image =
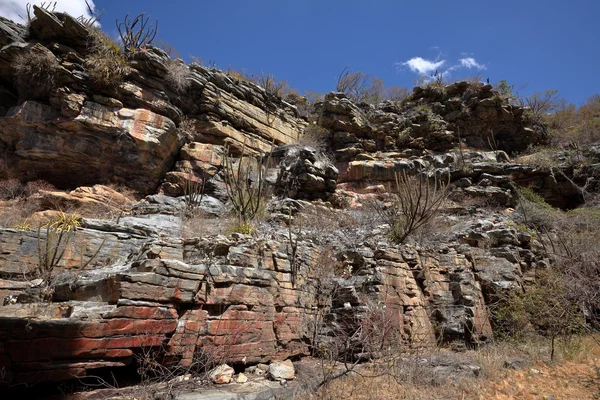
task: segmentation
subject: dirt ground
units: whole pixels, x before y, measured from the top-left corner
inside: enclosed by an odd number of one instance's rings
[[[524,352],[504,349],[481,350],[460,356],[471,361],[482,368],[471,376],[455,374],[450,380],[423,380],[423,375],[427,375],[427,371],[420,371],[415,375],[396,380],[392,375],[373,378],[355,376],[334,381],[309,396],[303,396],[303,400],[358,399],[356,400],[379,399],[383,400],[400,399],[425,400],[432,399],[482,400],[527,399],[553,400],[576,399],[600,399],[600,346],[590,338],[586,338],[574,349],[564,350],[557,361],[548,363],[547,348],[537,349],[524,357]],[[515,359],[515,353],[523,364],[513,368],[507,368],[507,360]]]

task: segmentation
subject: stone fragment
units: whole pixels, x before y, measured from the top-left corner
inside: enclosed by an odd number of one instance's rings
[[[209,373],[209,377],[213,383],[218,384],[226,384],[230,383],[235,372],[233,368],[226,364],[221,364],[215,368]]]
[[[269,365],[268,374],[269,378],[273,380],[291,380],[295,378],[295,371],[294,366],[291,360],[287,360],[278,362],[273,362]]]

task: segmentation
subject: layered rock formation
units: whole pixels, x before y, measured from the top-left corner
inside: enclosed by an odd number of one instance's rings
[[[254,363],[310,354],[311,346],[327,341],[334,325],[347,317],[348,309],[360,315],[368,304],[385,304],[406,345],[435,343],[438,337],[446,341],[479,342],[488,340],[492,333],[485,305],[485,294],[495,286],[520,285],[521,265],[515,261],[526,253],[530,242],[505,225],[499,215],[496,220],[485,220],[482,226],[468,225],[456,234],[465,245],[448,245],[438,254],[408,247],[364,245],[351,252],[328,253],[325,248],[301,240],[294,255],[284,232],[276,233],[271,240],[258,240],[242,235],[183,240],[173,237],[167,241],[128,233],[128,224],[113,224],[106,233],[93,221],[86,222],[82,240],[92,252],[102,236],[108,237],[92,270],[78,271],[79,255],[64,257],[53,284],[55,303],[27,303],[39,289],[32,282],[15,281],[23,272],[8,268],[8,260],[19,260],[21,267],[27,265],[26,250],[32,247],[36,235],[10,230],[0,231],[3,251],[3,273],[9,278],[2,281],[2,295],[8,301],[0,310],[1,362],[8,374],[4,382],[17,383],[67,379],[85,375],[98,368],[123,366],[131,363],[133,353],[143,348],[163,346],[184,363],[192,363],[198,351],[223,351],[229,363]],[[329,282],[323,279],[334,266],[353,269],[346,278],[340,277]],[[498,249],[496,257],[484,250]]]
[[[531,272],[548,262],[537,240],[510,222],[510,210],[481,213],[474,207],[460,206],[462,199],[481,198],[486,205],[515,206],[515,183],[532,187],[554,205],[572,208],[584,194],[579,186],[597,176],[597,163],[578,169],[565,165],[557,169],[512,162],[510,156],[546,140],[544,130],[528,120],[525,109],[508,104],[489,85],[460,83],[419,88],[403,103],[356,104],[340,93],[331,93],[315,107],[317,123],[329,131],[333,161],[308,146],[280,146],[271,155],[280,161],[267,180],[284,200],[272,200],[256,236],[207,234],[191,238],[182,232],[182,220],[187,218],[186,199],[188,182],[209,181],[199,208],[219,224],[227,208],[222,172],[222,157],[263,154],[275,146],[292,144],[307,125],[293,106],[253,84],[198,65],[187,66],[150,46],[125,59],[127,74],[112,86],[97,85],[86,62],[92,31],[69,16],[34,7],[35,15],[29,30],[0,18],[0,107],[1,179],[16,174],[24,181],[42,178],[62,189],[108,182],[121,183],[148,196],[133,205],[101,185],[81,188],[69,192],[45,191],[40,199],[44,208],[103,204],[119,210],[119,217],[103,219],[84,218],[51,271],[40,271],[42,248],[56,238],[47,229],[0,228],[0,365],[2,384],[62,381],[93,374],[98,369],[131,366],[136,355],[150,349],[183,365],[191,365],[199,353],[220,354],[230,363],[255,363],[309,355],[372,319],[375,307],[400,338],[400,347],[435,343],[477,345],[490,339],[493,333],[487,309],[497,290],[519,288]],[[365,208],[334,210],[323,203],[346,195],[358,205],[378,196],[385,202],[385,186],[403,169],[449,179],[455,206],[442,209],[445,228],[432,234],[435,244],[396,245],[389,241],[385,224]],[[54,65],[54,84],[32,97],[28,87],[13,77],[19,56],[37,53]],[[316,210],[313,224],[301,224],[309,210]],[[361,348],[353,357],[371,357]],[[208,230],[205,218],[198,228]]]
[[[30,38],[36,40],[36,45],[23,41],[23,27],[4,22],[0,29],[0,43],[7,44],[0,52],[0,93],[6,93],[0,105],[0,148],[5,155],[3,176],[26,172],[22,179],[45,179],[61,189],[102,182],[119,182],[145,193],[153,192],[177,162],[174,173],[192,168],[196,172],[206,172],[199,160],[187,158],[177,161],[183,145],[188,143],[183,157],[191,155],[186,149],[193,149],[200,145],[230,145],[239,150],[244,145],[251,151],[268,151],[272,144],[287,144],[296,139],[306,122],[297,118],[295,108],[251,83],[234,81],[222,72],[195,65],[179,70],[184,87],[171,84],[169,68],[176,63],[161,50],[154,48],[138,52],[129,59],[126,77],[112,85],[98,85],[90,74],[85,58],[90,52],[89,44],[94,33],[71,16],[34,7],[35,18],[31,23]],[[19,57],[33,52],[52,61],[52,81],[46,92],[33,96],[15,78],[15,66]]]

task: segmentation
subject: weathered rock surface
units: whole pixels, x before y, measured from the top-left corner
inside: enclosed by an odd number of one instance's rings
[[[578,169],[567,163],[555,169],[511,162],[509,155],[546,140],[543,128],[531,123],[524,109],[507,104],[488,85],[460,83],[416,89],[407,101],[374,106],[354,103],[341,93],[328,94],[317,107],[319,126],[329,129],[336,166],[311,148],[290,146],[307,125],[294,107],[253,84],[198,65],[184,66],[184,85],[174,85],[168,74],[173,62],[161,49],[149,47],[130,56],[128,76],[113,86],[94,83],[85,60],[90,32],[75,18],[36,7],[29,33],[35,42],[25,42],[25,28],[0,18],[0,147],[6,167],[0,170],[0,179],[17,174],[22,180],[45,179],[61,189],[89,185],[69,192],[39,191],[44,208],[102,206],[129,211],[115,219],[84,219],[49,272],[40,270],[40,251],[53,239],[49,230],[0,229],[0,366],[2,385],[67,380],[88,375],[99,369],[130,366],[136,353],[160,349],[183,366],[191,366],[198,354],[220,354],[229,365],[272,363],[255,368],[283,381],[294,378],[291,360],[336,342],[340,334],[367,329],[370,324],[386,324],[399,346],[420,346],[440,343],[477,344],[491,339],[492,329],[487,307],[499,290],[518,289],[530,273],[548,262],[534,237],[517,229],[503,213],[478,214],[470,208],[444,209],[449,232],[433,232],[435,246],[394,245],[386,237],[386,226],[376,225],[372,214],[368,226],[350,227],[357,215],[310,204],[307,200],[332,201],[340,181],[346,190],[366,191],[365,197],[346,191],[354,201],[381,196],[398,171],[427,172],[428,177],[449,177],[454,201],[477,196],[494,205],[515,205],[514,183],[532,187],[554,205],[567,208],[580,202],[583,182],[592,191],[600,170],[595,162]],[[273,151],[275,158],[282,158],[277,178],[268,177],[286,200],[271,204],[270,225],[254,237],[240,234],[182,237],[182,220],[194,191],[189,184],[209,179],[203,199],[193,206],[214,217],[227,212],[222,161],[225,153],[235,156]],[[55,86],[31,100],[14,78],[14,59],[34,51],[57,61]],[[130,207],[126,199],[98,183],[119,182],[150,196]],[[313,228],[280,227],[274,221],[292,222],[310,207],[317,211]],[[430,361],[431,366],[449,373],[478,374],[476,366]],[[359,339],[351,342],[354,359],[369,359],[379,352]],[[222,384],[231,381],[234,369],[226,365],[213,379]],[[324,233],[330,220],[340,222],[338,232]],[[599,163],[600,151],[591,149],[589,157]]]
[[[226,364],[221,364],[214,369],[210,372],[209,376],[213,383],[218,384],[225,384],[230,383],[235,372],[233,368]]]
[[[312,200],[319,199],[326,200],[329,196],[335,192],[339,173],[336,167],[327,158],[322,155],[318,154],[316,150],[310,147],[287,146],[276,149],[273,153],[274,160],[279,160],[279,169],[275,185],[277,194],[294,199]]]
[[[21,281],[23,267],[35,268],[37,233],[30,231],[1,230],[2,251],[1,268],[7,279],[0,282],[6,306],[0,308],[1,361],[10,383],[58,380],[88,374],[96,368],[124,366],[130,363],[133,352],[145,347],[164,346],[185,365],[191,363],[197,351],[217,351],[226,354],[227,363],[257,363],[309,354],[317,325],[317,343],[328,343],[338,324],[352,316],[368,316],[373,304],[386,304],[386,319],[398,327],[402,341],[408,345],[430,344],[438,341],[485,342],[492,334],[485,300],[497,288],[520,284],[523,269],[535,259],[528,240],[506,225],[502,216],[458,226],[455,234],[464,244],[452,245],[452,241],[439,253],[403,246],[365,244],[353,251],[343,250],[337,256],[308,241],[300,241],[296,253],[292,252],[284,230],[269,240],[258,240],[242,235],[176,240],[173,232],[167,242],[158,233],[122,220],[118,222],[85,220],[80,239],[92,253],[103,237],[107,238],[91,271],[77,271],[81,256],[67,252],[51,284],[54,304],[26,304],[37,289],[31,281]],[[335,265],[352,272],[351,276],[335,278],[329,286],[322,286],[320,277]],[[329,323],[315,325],[322,318]]]
[[[185,68],[186,89],[174,87],[168,77],[171,60],[162,50],[151,48],[133,55],[129,61],[130,70],[125,79],[112,86],[95,84],[85,63],[90,34],[86,27],[67,14],[53,12],[34,6],[35,17],[30,26],[30,35],[37,43],[32,45],[23,42],[24,27],[4,20],[0,21],[0,46],[7,44],[0,52],[0,93],[4,94],[0,103],[0,150],[4,152],[8,168],[0,172],[0,178],[16,174],[23,180],[44,179],[63,189],[103,182],[121,183],[146,194],[154,192],[170,170],[164,192],[180,196],[182,180],[188,172],[211,176],[217,172],[223,144],[239,150],[245,145],[248,151],[269,151],[272,144],[286,144],[296,140],[306,123],[297,116],[297,109],[252,83],[236,82],[225,73],[195,65]],[[54,83],[47,93],[30,99],[17,83],[13,63],[18,56],[32,51],[33,47],[57,60]]]
[[[71,119],[61,118],[53,107],[37,102],[27,101],[21,105],[12,107],[5,116],[0,117],[1,140],[4,145],[11,170],[23,172],[22,178],[28,180],[43,179],[59,187],[66,188],[85,185],[91,183],[112,181],[121,182],[143,192],[153,191],[173,164],[181,143],[175,124],[169,119],[146,109],[134,109],[109,107],[90,101],[82,101],[78,115]]]
[[[286,361],[272,362],[269,366],[268,375],[271,379],[276,380],[291,380],[295,378],[295,369],[293,364],[291,360],[284,360]]]
[[[123,211],[133,204],[133,200],[113,189],[103,185],[95,185],[91,187],[79,187],[69,192],[41,190],[38,193],[41,198],[41,202],[43,207],[59,209],[87,209],[98,210],[99,212],[106,211]]]
[[[333,144],[338,161],[348,161],[362,153],[383,152],[392,152],[407,149],[420,152],[426,149],[436,151],[447,151],[463,140],[470,146],[481,149],[489,149],[492,145],[509,153],[523,151],[531,144],[542,143],[547,140],[543,128],[535,126],[525,115],[523,108],[509,105],[493,92],[492,86],[465,82],[458,82],[447,86],[431,85],[425,88],[416,87],[412,95],[401,103],[383,103],[376,108],[366,104],[356,105],[342,93],[329,93],[322,103],[317,104],[319,115],[319,125],[333,131]]]

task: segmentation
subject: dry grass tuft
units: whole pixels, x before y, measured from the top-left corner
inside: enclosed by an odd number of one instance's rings
[[[405,399],[420,400],[443,399],[479,400],[516,398],[523,399],[543,399],[551,397],[559,399],[588,399],[597,398],[600,393],[600,382],[598,360],[600,348],[592,337],[577,337],[572,341],[559,343],[559,355],[557,363],[546,363],[549,350],[546,341],[532,340],[518,344],[506,342],[494,343],[477,350],[472,350],[450,357],[463,359],[480,367],[478,374],[462,376],[447,376],[445,380],[431,379],[435,374],[435,369],[425,370],[408,362],[406,370],[413,372],[399,376],[391,374],[373,376],[373,371],[362,369],[357,374],[333,381],[307,396],[302,394],[303,399],[319,400],[348,399],[364,400],[387,399]],[[437,357],[445,353],[438,351]]]
[[[88,47],[89,54],[85,61],[85,64],[90,74],[91,80],[98,84],[111,87],[119,84],[127,75],[131,71],[127,63],[119,45],[108,37],[98,29],[92,29],[90,36]]]
[[[12,65],[16,74],[19,96],[19,103],[29,100],[44,100],[48,98],[52,90],[56,85],[56,81],[60,65],[57,58],[47,49],[40,45],[34,45],[29,51],[16,57]]]
[[[187,78],[189,74],[189,69],[182,60],[171,60],[167,66],[167,70],[166,81],[178,92],[184,92],[190,86],[191,82]]]

